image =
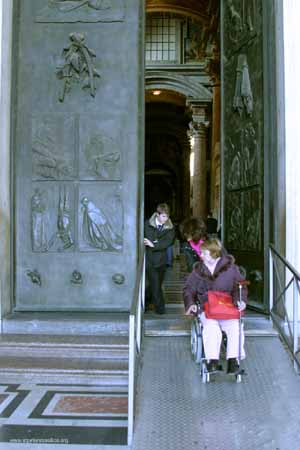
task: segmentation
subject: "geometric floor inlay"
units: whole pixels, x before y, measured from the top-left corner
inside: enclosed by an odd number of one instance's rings
[[[33,384],[15,385],[0,384],[0,442],[17,443],[41,443],[89,445],[127,445],[127,427],[128,405],[127,390],[122,386],[111,389],[103,386],[53,385],[37,385]]]

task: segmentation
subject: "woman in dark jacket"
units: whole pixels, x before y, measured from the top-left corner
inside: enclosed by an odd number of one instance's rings
[[[208,361],[207,367],[209,371],[213,371],[217,370],[223,331],[227,334],[227,347],[228,373],[236,373],[239,369],[238,359],[245,359],[244,342],[244,334],[243,330],[240,326],[238,319],[222,320],[208,319],[205,314],[203,307],[208,298],[208,291],[223,291],[231,294],[234,304],[242,311],[246,306],[246,301],[247,291],[246,287],[242,287],[242,301],[240,303],[238,282],[244,280],[234,262],[234,258],[230,255],[226,255],[222,256],[222,245],[218,239],[208,239],[202,245],[201,261],[195,265],[193,271],[188,277],[185,283],[183,291],[183,297],[185,305],[186,314],[197,314],[197,308],[196,302],[199,303],[200,311],[200,318],[203,328],[203,341],[205,357]]]
[[[184,220],[180,227],[182,236],[185,240],[181,247],[182,252],[185,256],[187,268],[188,272],[192,272],[194,263],[200,261],[201,247],[203,243],[206,238],[206,226],[203,220],[195,217],[191,217],[191,218]]]

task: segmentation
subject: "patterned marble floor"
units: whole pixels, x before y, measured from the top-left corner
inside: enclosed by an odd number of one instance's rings
[[[85,449],[89,446],[111,446],[115,449],[125,445],[127,441],[127,388],[123,386],[105,387],[107,386],[61,385],[24,384],[14,385],[0,384],[0,448],[6,449],[13,448],[24,448],[27,444],[33,449],[39,447],[46,449],[47,444],[58,450],[61,445],[65,448],[74,448],[78,445]]]

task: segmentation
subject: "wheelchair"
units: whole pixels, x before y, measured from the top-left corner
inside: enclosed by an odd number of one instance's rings
[[[211,376],[215,374],[215,372],[210,373],[207,369],[207,361],[205,357],[204,350],[202,334],[202,325],[200,320],[199,313],[194,317],[192,322],[191,329],[191,351],[192,357],[196,364],[199,364],[201,378],[203,383],[209,383]],[[227,339],[226,334],[222,331],[222,341],[220,355],[220,360],[225,360]],[[237,383],[241,383],[242,377],[245,373],[243,369],[241,369],[236,373],[226,375],[234,377]],[[220,365],[218,372],[221,373],[223,372],[222,365]]]

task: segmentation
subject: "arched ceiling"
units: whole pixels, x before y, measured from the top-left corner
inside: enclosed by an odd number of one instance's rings
[[[211,2],[210,0],[146,0],[146,12],[164,12],[173,13],[184,14],[199,20],[203,22],[209,23],[210,17],[210,12],[209,10]]]
[[[168,103],[176,105],[183,107],[185,107],[186,103],[186,96],[175,91],[163,89],[154,89],[152,90],[146,90],[145,95],[145,99],[146,103]]]

